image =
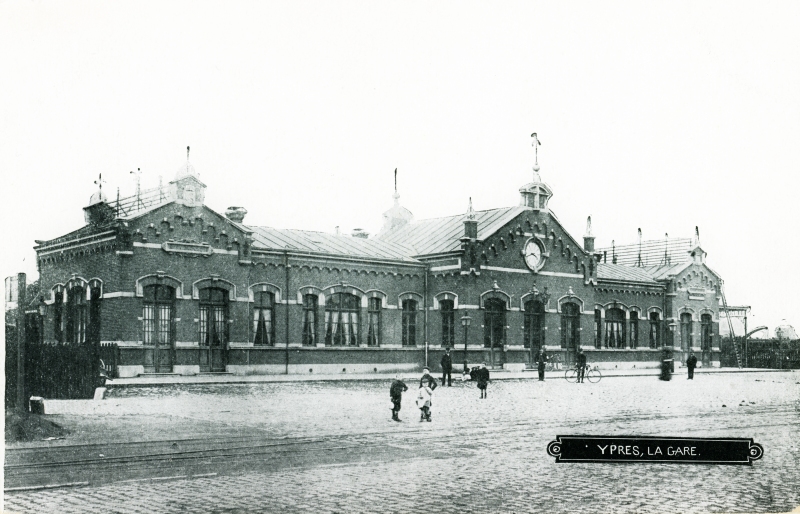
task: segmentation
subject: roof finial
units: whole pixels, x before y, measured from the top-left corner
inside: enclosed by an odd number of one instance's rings
[[[615,251],[615,242],[616,241],[612,240],[612,264],[616,264],[617,263],[617,259]]]
[[[638,267],[642,267],[643,265],[641,253],[642,249],[642,233],[641,228],[638,228],[638,256],[636,266]]]
[[[397,168],[395,168],[394,175],[395,187],[393,197],[396,205],[399,204],[399,198],[400,196],[397,189]]]
[[[699,246],[700,244],[699,233],[699,229],[697,225],[695,228],[695,235],[694,246]]]
[[[531,136],[533,140],[532,145],[535,149],[535,163],[534,168],[533,168],[535,172],[538,172],[539,168],[538,161],[538,146],[542,145],[541,144],[539,140],[536,132],[534,132]]]
[[[190,146],[187,146],[187,161],[189,160],[190,148]]]
[[[475,218],[475,214],[473,208],[471,197],[469,197],[469,203],[468,207],[467,216],[466,216],[468,220],[474,220]]]
[[[592,233],[592,225],[591,216],[588,216],[587,219],[586,232],[585,236],[590,238],[593,234]]]
[[[102,179],[102,173],[100,173],[97,180],[94,181],[94,183],[98,185],[102,198],[102,184],[106,182]]]

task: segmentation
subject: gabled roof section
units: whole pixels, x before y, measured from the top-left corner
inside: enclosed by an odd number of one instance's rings
[[[247,230],[252,231],[253,249],[276,250],[292,250],[330,255],[337,255],[355,257],[364,257],[385,260],[396,260],[414,263],[419,262],[410,257],[413,253],[411,248],[401,244],[378,239],[365,239],[344,235],[337,235],[322,232],[261,227],[246,226]]]
[[[410,248],[410,255],[416,256],[437,254],[458,251],[461,246],[460,238],[464,236],[464,213],[453,216],[415,221],[397,230],[381,236],[380,240]],[[515,206],[474,212],[478,227],[478,241],[487,238],[521,213],[529,209],[519,206]]]
[[[627,266],[616,264],[601,263],[597,264],[597,274],[598,280],[606,280],[630,282],[641,283],[651,285],[657,285],[656,281],[645,269],[638,267]]]

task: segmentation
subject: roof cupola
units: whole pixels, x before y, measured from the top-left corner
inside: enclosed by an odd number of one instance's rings
[[[520,205],[526,207],[536,210],[547,210],[547,205],[549,200],[552,195],[552,191],[549,186],[542,181],[539,174],[538,155],[538,148],[541,144],[537,137],[537,133],[532,133],[532,145],[535,149],[535,163],[533,167],[533,181],[520,188],[521,199],[520,200]]]
[[[190,162],[189,157],[190,147],[187,146],[187,162],[179,168],[177,172],[174,180],[169,183],[170,196],[177,202],[191,207],[203,205],[206,185],[199,180],[199,176]]]
[[[398,229],[406,225],[413,220],[413,214],[407,209],[399,205],[399,200],[400,196],[397,190],[397,167],[394,172],[395,184],[395,190],[393,195],[394,203],[393,207],[383,213],[383,225],[377,236],[378,237]]]

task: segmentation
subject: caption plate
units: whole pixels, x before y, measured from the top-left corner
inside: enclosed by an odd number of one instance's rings
[[[718,464],[749,465],[763,456],[763,447],[751,438],[686,438],[623,436],[607,436],[567,435],[559,436],[548,444],[547,451],[558,463],[581,462],[625,463],[636,462],[646,463],[655,462],[667,462],[697,464]]]

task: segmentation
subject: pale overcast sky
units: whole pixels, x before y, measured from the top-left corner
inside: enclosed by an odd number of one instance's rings
[[[414,2],[0,1],[0,167],[3,183],[3,276],[22,271],[36,277],[34,239],[50,239],[78,228],[99,172],[109,193],[133,194],[136,182],[129,172],[141,167],[143,189],[172,179],[191,144],[191,161],[207,186],[206,204],[220,213],[233,204],[247,208],[246,224],[327,231],[362,227],[375,234],[392,200],[394,168],[398,168],[400,200],[418,219],[464,213],[470,195],[477,210],[518,204],[518,188],[530,180],[533,161],[530,132],[539,133],[541,176],[553,189],[552,210],[576,239],[584,233],[586,216],[591,214],[598,245],[633,243],[640,227],[646,239],[691,236],[698,225],[709,266],[724,277],[728,303],[753,305],[750,326],[779,324],[783,318],[800,327],[800,275],[797,271],[800,191],[800,2]]]

